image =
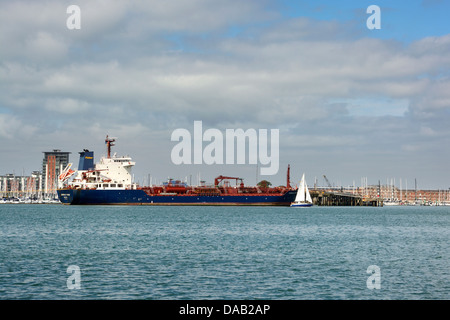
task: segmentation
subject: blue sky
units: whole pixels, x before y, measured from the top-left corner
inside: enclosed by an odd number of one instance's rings
[[[116,152],[133,156],[137,163],[135,170],[137,178],[153,173],[154,181],[200,175],[210,182],[220,174],[243,177],[249,185],[255,183],[255,165],[174,165],[170,158],[172,148],[171,133],[178,128],[192,130],[195,119],[203,121],[204,128],[229,129],[280,129],[280,169],[277,175],[265,177],[275,185],[284,184],[287,165],[291,164],[293,181],[299,179],[304,171],[312,180],[325,174],[332,181],[347,185],[366,177],[371,185],[391,179],[418,180],[420,188],[450,188],[450,173],[446,170],[450,155],[447,147],[450,139],[450,26],[448,22],[449,2],[436,0],[410,1],[240,1],[236,0],[122,1],[79,0],[74,2],[50,0],[44,1],[0,1],[0,135],[1,151],[0,174],[40,170],[42,151],[58,149],[72,152],[74,164],[79,150],[86,148],[96,151],[96,160],[104,153],[104,136],[117,136]],[[68,30],[66,7],[75,3],[81,8],[81,30]],[[374,4],[381,8],[381,30],[368,30],[366,8]]]
[[[367,31],[367,35],[387,39],[395,39],[401,41],[408,42],[420,39],[429,36],[441,36],[450,33],[450,25],[448,22],[448,13],[450,9],[450,2],[442,0],[423,0],[401,1],[384,0],[376,1],[353,1],[349,0],[331,1],[333,0],[325,1],[321,0],[315,1],[304,1],[286,0],[280,2],[280,11],[284,17],[298,17],[305,16],[319,20],[356,21],[364,22],[370,15],[366,13],[366,9],[371,5],[376,5],[380,7],[382,16],[382,29],[371,32]],[[365,25],[361,23],[361,28],[365,30]]]
[[[450,7],[450,3],[440,0],[414,0],[407,3],[399,1],[351,1],[347,0],[339,1],[325,1],[321,0],[315,1],[283,0],[262,2],[267,4],[265,9],[274,15],[274,20],[256,23],[248,23],[244,21],[230,26],[227,34],[232,37],[237,35],[247,28],[256,26],[267,27],[282,20],[300,17],[307,17],[320,21],[359,22],[360,31],[372,36],[387,39],[395,39],[408,42],[428,36],[441,36],[449,33],[450,29],[448,22],[448,11]],[[367,8],[373,4],[378,5],[382,13],[382,29],[375,32],[369,32],[364,23],[370,15],[366,13]],[[177,35],[171,35],[176,41]]]

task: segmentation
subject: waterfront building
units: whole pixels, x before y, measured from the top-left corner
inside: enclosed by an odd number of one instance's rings
[[[22,198],[35,199],[39,198],[41,192],[41,188],[42,174],[38,171],[34,171],[30,176],[17,176],[13,174],[0,175],[0,198]]]
[[[62,152],[58,149],[54,149],[53,151],[49,152],[44,152],[44,158],[42,164],[42,178],[41,188],[43,191],[45,198],[54,196],[56,198],[56,191],[58,187],[58,177],[63,171],[69,163],[69,156],[70,152]]]

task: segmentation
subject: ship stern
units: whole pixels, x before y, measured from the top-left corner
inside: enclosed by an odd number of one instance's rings
[[[67,205],[69,205],[73,203],[74,201],[74,190],[72,189],[58,189],[57,191],[58,197],[61,203]]]

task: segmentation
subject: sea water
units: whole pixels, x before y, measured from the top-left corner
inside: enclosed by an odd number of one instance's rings
[[[336,299],[450,299],[450,207],[323,207],[301,208],[280,207],[84,206],[1,204],[0,209],[0,299],[140,299],[172,300],[187,299],[281,300]],[[379,272],[373,275],[374,265]]]

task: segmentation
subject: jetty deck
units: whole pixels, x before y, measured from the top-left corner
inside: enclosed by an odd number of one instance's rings
[[[311,197],[314,205],[321,206],[374,206],[378,207],[383,206],[383,200],[379,198],[365,198],[360,195],[350,193],[329,191],[317,190],[310,190]]]

